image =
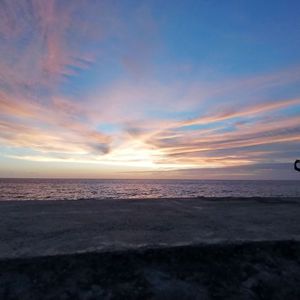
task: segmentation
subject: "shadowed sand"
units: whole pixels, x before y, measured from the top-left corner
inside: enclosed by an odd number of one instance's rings
[[[220,199],[209,199],[111,200],[0,202],[0,239],[0,299],[42,299],[68,299],[284,299],[300,299],[300,200],[296,198],[283,199],[267,198],[235,199]]]
[[[4,258],[13,257],[38,256],[83,252],[124,249],[151,246],[169,246],[210,243],[246,241],[291,240],[300,240],[300,200],[296,198],[283,199],[267,198],[233,199],[219,199],[182,199],[130,200],[112,200],[52,201],[0,202],[0,218],[1,222],[0,231],[0,257]]]

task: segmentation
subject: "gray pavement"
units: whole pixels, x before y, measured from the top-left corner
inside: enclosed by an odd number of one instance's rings
[[[186,199],[108,200],[52,201],[14,201],[0,202],[0,258],[26,257],[73,253],[89,251],[101,251],[142,247],[165,246],[228,242],[283,240],[300,240],[300,199],[296,198],[280,199],[264,198],[250,199]]]

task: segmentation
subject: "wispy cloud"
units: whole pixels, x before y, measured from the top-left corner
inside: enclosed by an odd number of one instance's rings
[[[291,106],[300,104],[300,99],[290,99],[292,100],[280,101],[273,101],[269,102],[259,103],[255,105],[251,105],[242,109],[240,108],[225,108],[225,111],[218,114],[214,115],[203,116],[182,122],[180,126],[184,127],[185,126],[195,125],[208,124],[231,119],[235,118],[244,117],[244,118],[255,117],[260,114],[280,109]]]
[[[28,101],[18,101],[6,94],[1,94],[0,108],[1,124],[0,138],[4,145],[31,149],[37,151],[47,152],[88,153],[92,152],[101,153],[107,153],[109,150],[109,146],[111,138],[109,136],[98,131],[86,124],[85,111],[81,106],[69,101],[60,99],[55,99],[51,102],[44,104]]]

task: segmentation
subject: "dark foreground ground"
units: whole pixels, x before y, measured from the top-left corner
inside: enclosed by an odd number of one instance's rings
[[[0,261],[0,299],[7,299],[165,299],[250,299],[270,299],[287,300],[300,299],[300,243],[291,241],[277,242],[254,242],[237,244],[200,245],[150,249],[143,249],[96,253],[91,253],[6,260]]]
[[[0,299],[185,299],[279,299],[289,300],[300,299],[300,198],[254,198],[252,199],[194,199],[112,200],[0,202]]]

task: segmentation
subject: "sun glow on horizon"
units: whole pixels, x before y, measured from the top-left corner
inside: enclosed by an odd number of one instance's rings
[[[165,154],[162,149],[150,147],[138,140],[127,143],[118,148],[115,149],[108,154],[96,155],[92,157],[89,155],[79,156],[81,155],[75,156],[69,152],[69,156],[64,158],[60,156],[7,156],[16,159],[40,162],[57,162],[72,163],[95,164],[105,165],[109,166],[122,167],[126,166],[130,167],[134,167],[141,170],[150,171],[161,171],[188,169],[209,168],[230,167],[250,164],[253,163],[251,160],[243,159],[233,156],[224,157],[223,159],[217,159],[197,158],[198,161],[186,159],[185,161],[175,162],[168,162],[168,155]]]

